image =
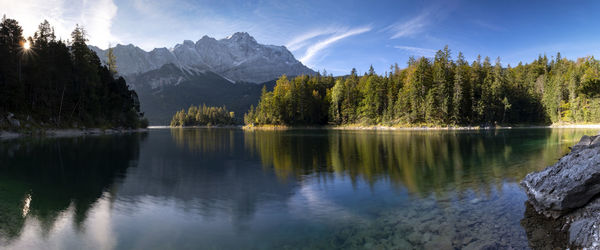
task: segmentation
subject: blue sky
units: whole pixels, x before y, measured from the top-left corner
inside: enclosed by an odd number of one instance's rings
[[[378,73],[384,73],[394,62],[404,67],[410,55],[431,57],[436,51],[448,44],[454,56],[461,50],[469,61],[474,60],[478,54],[494,59],[500,55],[503,65],[515,65],[520,61],[529,62],[540,54],[555,55],[559,50],[564,57],[573,58],[600,54],[600,20],[597,16],[600,6],[600,1],[373,1],[298,1],[276,0],[254,1],[169,0],[0,0],[0,11],[21,22],[27,35],[31,35],[41,21],[46,18],[54,25],[59,36],[66,38],[76,23],[83,24],[88,31],[90,43],[105,48],[110,43],[135,44],[147,50],[157,47],[172,47],[186,39],[195,41],[206,35],[217,38],[223,38],[237,31],[247,31],[261,43],[279,45],[286,45],[298,59],[315,70],[326,70],[334,75],[347,74],[353,66],[360,72],[365,72],[372,63]]]

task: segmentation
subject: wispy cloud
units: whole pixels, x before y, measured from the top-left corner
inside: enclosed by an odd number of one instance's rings
[[[430,11],[424,11],[424,12],[413,18],[406,21],[397,22],[385,28],[384,31],[389,31],[394,34],[389,38],[393,39],[412,36],[422,32],[431,22],[430,17]]]
[[[311,61],[317,54],[331,45],[345,38],[356,35],[364,33],[370,31],[372,28],[369,26],[365,27],[361,27],[348,30],[342,32],[338,32],[328,37],[327,39],[319,41],[311,45],[307,48],[305,54],[299,60],[305,64],[310,64]]]
[[[412,37],[427,31],[428,28],[446,18],[450,12],[452,12],[457,6],[459,2],[453,1],[442,1],[432,4],[417,15],[409,19],[400,20],[393,24],[388,26],[381,30],[382,31],[393,33],[390,39],[394,39],[406,37]]]
[[[394,46],[394,48],[409,52],[412,55],[428,57],[433,57],[437,51],[433,49],[424,48],[407,46]]]
[[[289,50],[294,51],[298,50],[308,45],[308,41],[314,38],[324,35],[331,34],[337,32],[333,29],[318,29],[320,30],[315,30],[307,32],[295,37],[285,45]]]
[[[105,47],[110,43],[120,41],[113,33],[111,29],[114,19],[117,13],[117,7],[112,0],[100,0],[96,1],[76,0],[22,0],[18,1],[10,0],[0,0],[0,7],[1,5],[0,15],[5,14],[10,18],[16,19],[22,25],[25,36],[32,36],[37,29],[37,26],[44,20],[48,20],[55,29],[56,36],[63,39],[70,39],[70,34],[77,24],[84,26],[88,34],[89,43]]]

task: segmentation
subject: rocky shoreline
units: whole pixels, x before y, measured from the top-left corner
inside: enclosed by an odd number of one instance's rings
[[[583,136],[578,144],[572,147],[571,152],[559,159],[557,163],[541,171],[528,174],[521,183],[525,189],[529,199],[526,203],[528,211],[523,223],[530,223],[534,220],[538,227],[533,231],[543,231],[537,235],[546,235],[546,242],[551,242],[557,239],[564,239],[564,246],[552,245],[545,245],[545,247],[558,248],[581,248],[596,249],[600,247],[600,208],[600,136]],[[542,242],[545,240],[532,240],[533,234],[527,234],[531,241]]]
[[[94,135],[100,135],[121,134],[141,132],[147,132],[149,129],[105,129],[94,128],[90,129],[52,129],[42,130],[30,132],[20,132],[4,131],[0,130],[0,140],[5,139],[12,139],[22,137],[50,137],[54,138],[61,137],[72,137]]]

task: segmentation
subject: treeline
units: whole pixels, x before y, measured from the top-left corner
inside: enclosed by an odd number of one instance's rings
[[[528,64],[519,63],[516,67],[502,67],[499,57],[493,65],[489,57],[482,60],[480,56],[469,64],[460,52],[454,61],[447,46],[443,50],[439,50],[433,59],[422,57],[418,59],[410,57],[407,68],[401,69],[396,64],[384,75],[377,75],[372,68],[360,77],[353,68],[349,76],[334,78],[330,76],[300,76],[290,81],[283,75],[272,92],[264,91],[256,108],[252,107],[244,117],[245,124],[308,125],[372,124],[418,126],[434,126],[473,125],[493,126],[499,124],[544,124],[564,122],[575,123],[585,123],[600,122],[600,62],[592,57],[581,58],[575,61],[564,59],[559,53],[551,60],[544,55]]]
[[[6,122],[2,120],[10,114],[29,125],[48,127],[121,127],[134,128],[147,126],[147,122],[140,111],[140,105],[136,92],[129,89],[123,77],[117,77],[114,56],[109,56],[109,65],[103,65],[97,56],[86,44],[86,34],[83,27],[77,26],[72,33],[70,41],[57,40],[52,26],[46,21],[40,24],[33,37],[24,38],[22,30],[17,21],[4,16],[0,25],[0,127],[8,126],[10,118]]]
[[[183,110],[178,111],[173,117],[171,121],[170,126],[200,126],[223,125],[235,125],[236,123],[234,112],[229,112],[225,106],[221,107],[207,107],[204,103],[201,107],[197,107],[192,105],[187,111]]]

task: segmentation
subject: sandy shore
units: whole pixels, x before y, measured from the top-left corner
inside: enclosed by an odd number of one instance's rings
[[[139,132],[144,132],[149,130],[147,129],[126,129],[122,130],[112,129],[50,129],[37,133],[32,134],[26,133],[21,133],[6,131],[0,131],[0,139],[10,139],[14,138],[27,136],[38,137],[71,137],[93,135],[98,135],[121,134]]]

